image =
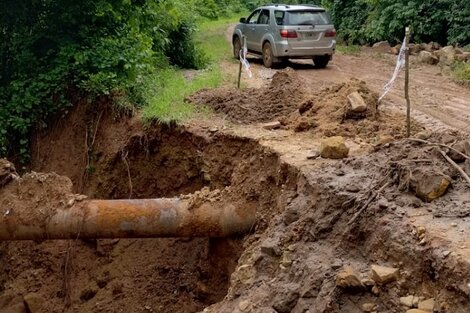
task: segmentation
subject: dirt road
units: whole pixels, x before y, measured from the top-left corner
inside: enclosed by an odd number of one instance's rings
[[[448,69],[443,69],[439,66],[425,65],[418,64],[415,56],[411,56],[411,98],[413,110],[413,114],[416,119],[438,128],[444,125],[468,132],[470,131],[470,88],[460,85],[453,81]],[[391,77],[395,66],[395,56],[387,54],[379,54],[366,49],[357,55],[336,54],[333,60],[326,69],[316,69],[310,60],[293,60],[286,65],[297,71],[314,93],[325,87],[354,78],[365,81],[369,87],[379,93]],[[279,70],[275,70],[263,68],[261,59],[253,56],[249,58],[255,76],[253,80],[245,79],[245,83],[250,87],[258,87],[269,83],[269,78]],[[392,90],[383,100],[383,105],[403,110],[405,106],[404,91],[404,73],[402,72]],[[233,72],[235,68],[228,69]]]

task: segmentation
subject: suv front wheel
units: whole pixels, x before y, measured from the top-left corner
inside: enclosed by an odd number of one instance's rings
[[[262,51],[263,63],[266,68],[270,68],[272,67],[274,62],[274,58],[271,44],[268,42],[266,42],[263,46],[263,47]]]

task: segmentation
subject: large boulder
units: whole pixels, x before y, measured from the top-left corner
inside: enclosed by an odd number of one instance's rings
[[[424,168],[416,168],[410,175],[406,175],[406,177],[401,178],[408,180],[405,182],[409,184],[411,190],[415,193],[417,197],[426,202],[430,202],[442,196],[446,193],[448,189],[451,184],[451,181],[449,177],[441,173],[436,172],[432,170]]]
[[[424,50],[424,47],[423,46],[419,44],[415,44],[411,43],[410,45],[409,43],[410,54],[415,55],[419,53],[420,51]]]
[[[390,44],[386,41],[376,42],[372,47],[373,51],[380,53],[389,53],[391,49],[391,48]]]
[[[426,51],[421,51],[418,56],[418,61],[423,64],[429,64],[434,65],[439,63],[439,58],[434,55],[430,52]]]
[[[456,53],[454,47],[452,46],[446,46],[437,52],[438,55],[440,60],[440,64],[447,66],[449,66],[453,64],[455,60]]]
[[[321,157],[325,158],[334,159],[339,159],[348,158],[350,148],[346,146],[344,137],[338,136],[334,137],[330,137],[323,140],[321,144],[320,153]]]

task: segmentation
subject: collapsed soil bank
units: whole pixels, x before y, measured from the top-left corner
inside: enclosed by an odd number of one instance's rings
[[[183,128],[159,126],[145,130],[133,119],[126,118],[121,119],[105,109],[99,121],[94,119],[92,130],[78,121],[88,119],[86,109],[78,107],[65,123],[76,127],[58,128],[36,139],[33,169],[43,172],[54,172],[71,177],[75,185],[71,191],[71,182],[65,183],[59,178],[59,189],[67,189],[64,194],[83,193],[92,198],[146,198],[175,196],[198,191],[205,185],[226,195],[236,185],[232,200],[256,201],[266,208],[275,206],[275,194],[288,175],[275,154],[264,150],[251,140],[221,135],[195,134]],[[2,273],[0,290],[13,301],[17,295],[37,294],[43,301],[47,312],[61,312],[65,306],[67,312],[196,312],[223,299],[228,289],[229,278],[235,267],[242,248],[241,238],[215,240],[199,239],[106,240],[86,242],[14,242],[1,244]],[[37,210],[43,209],[45,202],[54,192],[42,190],[40,186],[57,176],[33,174],[24,178],[14,189],[30,186],[19,193],[28,198],[37,195]],[[95,133],[93,149],[87,149],[84,139],[88,133]]]

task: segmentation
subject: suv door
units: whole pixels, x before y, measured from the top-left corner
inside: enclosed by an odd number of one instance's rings
[[[263,9],[260,14],[258,20],[257,24],[255,25],[255,29],[253,37],[253,50],[260,52],[262,51],[262,40],[264,35],[269,32],[270,16],[270,11],[267,9]]]
[[[255,35],[256,27],[261,11],[262,10],[258,9],[253,12],[248,18],[245,25],[244,30],[245,28],[245,33],[242,35],[245,35],[246,39],[247,47],[249,50],[255,50],[254,47],[256,46],[255,39]]]

